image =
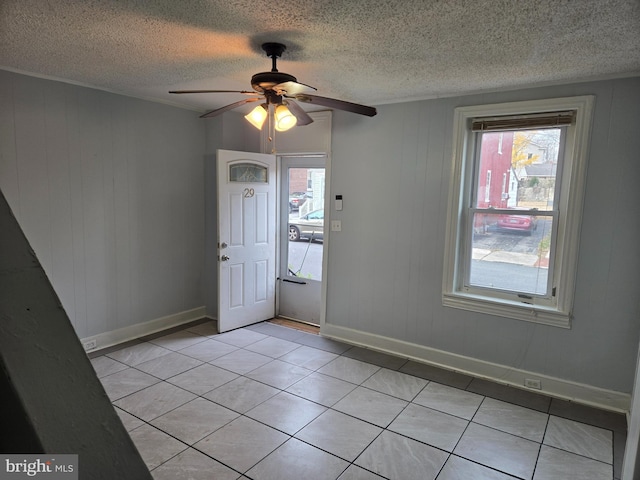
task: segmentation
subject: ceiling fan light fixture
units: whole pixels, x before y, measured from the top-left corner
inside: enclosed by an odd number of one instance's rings
[[[276,107],[274,115],[275,125],[275,129],[280,132],[286,131],[294,127],[297,123],[297,119],[291,112],[285,104],[281,104]]]
[[[267,118],[268,113],[267,111],[266,104],[261,104],[256,107],[248,114],[244,118],[248,121],[255,127],[259,130],[261,130],[264,123]]]

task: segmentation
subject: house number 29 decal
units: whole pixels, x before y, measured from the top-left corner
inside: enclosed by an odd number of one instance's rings
[[[245,188],[243,191],[243,197],[246,198],[250,198],[254,196],[255,192],[253,188]]]

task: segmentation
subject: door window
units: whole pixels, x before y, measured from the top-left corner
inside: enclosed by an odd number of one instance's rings
[[[322,274],[324,230],[324,210],[325,168],[312,168],[290,167],[288,171],[288,187],[289,191],[288,208],[289,213],[288,222],[287,271],[287,275],[303,280],[322,281]]]

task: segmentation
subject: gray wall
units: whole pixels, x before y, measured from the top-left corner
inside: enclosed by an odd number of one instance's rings
[[[204,212],[203,154],[205,149],[205,126],[197,113],[91,89],[0,71],[0,186],[61,301],[78,335],[82,338],[203,306]]]
[[[334,113],[331,180],[332,194],[344,194],[344,210],[331,216],[342,221],[342,232],[330,236],[326,323],[415,343],[469,357],[620,392],[631,392],[638,344],[640,310],[637,292],[640,281],[640,136],[637,131],[640,120],[640,78],[609,81],[381,106],[375,118],[357,118],[343,111]],[[578,269],[574,316],[570,330],[442,307],[441,298],[444,243],[451,164],[453,108],[460,106],[589,94],[596,95]]]

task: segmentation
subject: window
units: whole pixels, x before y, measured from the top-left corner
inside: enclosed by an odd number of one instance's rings
[[[586,147],[588,140],[593,97],[572,97],[559,99],[457,108],[454,117],[453,175],[450,191],[443,285],[443,302],[445,306],[565,327],[570,327],[584,186],[586,177]],[[502,182],[491,183],[491,171],[501,176]]]

